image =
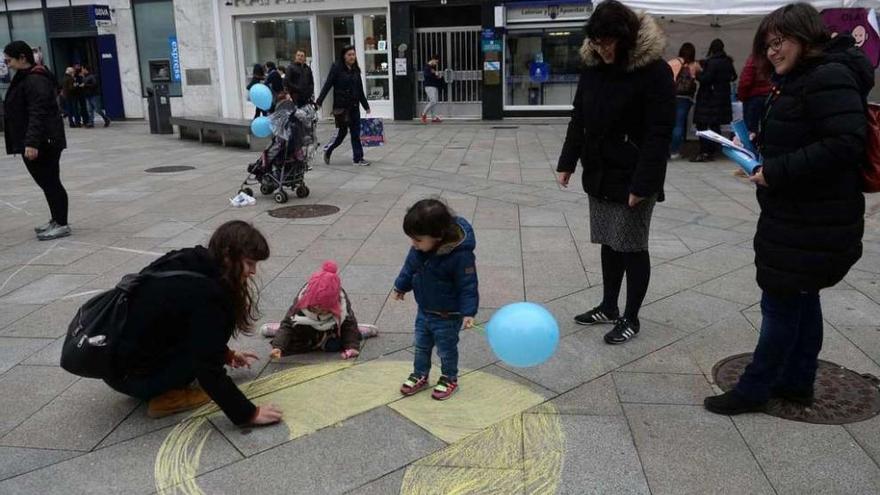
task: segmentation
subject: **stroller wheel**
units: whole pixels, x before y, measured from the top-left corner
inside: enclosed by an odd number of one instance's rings
[[[269,195],[273,193],[275,189],[272,185],[267,183],[263,183],[260,187],[260,192],[264,195]]]
[[[249,196],[254,197],[254,195],[253,190],[249,187],[245,187],[239,190],[241,191],[238,192],[243,192]]]
[[[286,203],[288,200],[288,195],[282,188],[275,193],[274,198],[275,202],[278,203]]]
[[[309,196],[310,192],[309,188],[305,185],[304,184],[296,188],[295,192],[297,197],[300,198],[305,198]]]

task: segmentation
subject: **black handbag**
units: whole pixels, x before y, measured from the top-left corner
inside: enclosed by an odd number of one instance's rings
[[[333,115],[336,128],[347,128],[349,125],[349,113],[348,109],[344,108],[333,108]]]

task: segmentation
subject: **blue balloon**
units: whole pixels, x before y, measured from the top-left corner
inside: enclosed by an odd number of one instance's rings
[[[265,116],[261,116],[254,119],[251,124],[251,131],[253,135],[260,138],[264,138],[270,136],[272,133],[272,127],[271,122],[269,118]]]
[[[250,101],[258,108],[262,110],[269,110],[272,104],[273,96],[269,87],[261,83],[257,83],[250,88],[249,93]]]
[[[487,326],[487,335],[490,346],[495,354],[504,362],[514,367],[531,367],[542,363],[553,355],[559,342],[559,330],[557,322],[550,312],[540,305],[527,302],[519,302],[505,306],[497,311],[490,320]]]

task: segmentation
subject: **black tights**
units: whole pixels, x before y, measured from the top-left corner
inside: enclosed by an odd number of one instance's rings
[[[601,258],[603,277],[603,297],[602,308],[607,313],[614,314],[618,313],[618,299],[624,275],[626,273],[627,287],[627,296],[624,316],[638,323],[638,313],[646,294],[650,278],[650,258],[647,250],[632,252],[619,252],[606,245],[602,245],[601,252]]]
[[[68,197],[66,191],[61,182],[60,175],[59,161],[62,150],[46,147],[39,149],[37,160],[29,160],[25,158],[24,162],[29,172],[37,184],[43,191],[49,206],[52,219],[58,224],[63,226],[68,224]]]

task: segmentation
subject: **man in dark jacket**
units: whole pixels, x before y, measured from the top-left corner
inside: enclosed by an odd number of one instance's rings
[[[306,63],[306,53],[302,50],[297,50],[294,62],[288,66],[284,83],[284,88],[294,100],[297,106],[302,106],[314,98],[314,80],[312,70]]]
[[[737,77],[732,59],[725,53],[723,41],[716,39],[711,42],[708,54],[708,58],[701,62],[703,70],[698,74],[699,87],[696,97],[693,121],[697,130],[705,130],[710,129],[719,133],[721,126],[730,123],[732,119],[731,84]],[[711,141],[704,139],[700,139],[700,153],[689,161],[694,162],[706,162],[714,160],[714,156],[719,147]]]
[[[94,119],[96,111],[100,115],[104,122],[104,127],[108,127],[111,123],[109,118],[99,104],[100,92],[100,87],[96,75],[92,73],[89,66],[85,65],[82,67],[83,81],[83,95],[85,99],[87,107],[87,117],[86,127],[90,128],[94,127]]]
[[[5,141],[7,154],[22,154],[27,169],[46,197],[52,218],[45,224],[35,228],[39,240],[49,240],[70,235],[71,231],[68,222],[68,196],[61,182],[59,160],[66,143],[64,128],[56,96],[57,83],[54,75],[42,65],[36,65],[31,47],[22,41],[15,41],[5,46],[3,55],[8,66],[16,72],[8,89],[4,103]]]

